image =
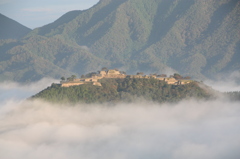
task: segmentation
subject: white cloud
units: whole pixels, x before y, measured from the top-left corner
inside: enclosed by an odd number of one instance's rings
[[[59,81],[54,79],[44,78],[39,81],[34,83],[30,83],[25,85],[20,85],[19,83],[11,82],[6,82],[0,83],[0,105],[6,101],[13,100],[22,100],[27,98],[37,93],[53,83],[58,83]]]
[[[19,159],[23,158],[28,159],[40,159],[44,158],[59,159],[77,159],[81,158],[88,159],[114,158],[115,159],[130,158],[134,159],[145,158],[194,159],[202,158],[207,159],[239,159],[240,155],[239,151],[240,143],[240,128],[238,125],[240,121],[240,102],[230,102],[222,99],[211,101],[202,101],[188,100],[173,104],[159,104],[151,102],[120,103],[114,106],[91,104],[92,105],[80,104],[74,105],[64,104],[60,105],[47,103],[42,101],[25,101],[22,95],[27,96],[43,89],[54,81],[46,79],[39,82],[28,85],[22,86],[16,83],[4,83],[0,84],[1,92],[16,91],[12,100],[11,93],[1,99],[6,102],[0,102],[0,150],[1,158],[12,159]]]
[[[83,158],[87,159],[102,158],[157,158],[182,159],[196,159],[200,158],[211,159],[226,159],[224,158],[238,159],[240,156],[238,149],[240,145],[240,128],[237,126],[240,121],[240,114],[239,103],[231,103],[224,101],[197,102],[193,100],[191,101],[183,101],[180,103],[172,105],[166,104],[161,105],[147,102],[143,103],[120,104],[110,107],[103,105],[89,105],[79,104],[74,107],[65,105],[54,105],[39,101],[12,102],[9,106],[14,104],[7,112],[1,113],[0,128],[0,149],[1,157],[6,158],[30,158],[50,158],[55,159],[67,158],[72,159]]]

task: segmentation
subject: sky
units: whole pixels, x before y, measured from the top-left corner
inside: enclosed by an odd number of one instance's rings
[[[91,7],[96,4],[100,0],[0,0],[0,13],[22,24],[23,25],[32,29],[43,26],[52,22],[59,18],[61,16],[69,11],[76,10],[85,10]]]

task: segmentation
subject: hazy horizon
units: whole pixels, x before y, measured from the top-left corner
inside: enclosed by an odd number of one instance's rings
[[[29,28],[33,29],[39,27],[41,27],[45,25],[53,22],[59,18],[66,13],[73,10],[84,10],[88,9],[97,3],[98,3],[99,0],[87,0],[89,1],[81,0],[67,0],[69,1],[61,0],[50,0],[52,1],[46,0],[37,1],[21,0],[22,1],[14,0],[2,0],[4,1],[0,1],[0,13],[12,19]]]

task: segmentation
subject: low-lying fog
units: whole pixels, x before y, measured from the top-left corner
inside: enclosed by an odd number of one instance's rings
[[[45,158],[58,159],[77,159],[81,158],[88,159],[130,159],[156,159],[162,158],[173,159],[240,159],[240,103],[222,99],[211,101],[201,101],[191,100],[185,101],[175,104],[159,104],[151,102],[138,101],[128,104],[119,104],[111,107],[104,105],[88,105],[80,104],[75,106],[65,105],[55,105],[40,101],[26,101],[24,99],[38,92],[51,83],[47,80],[26,86],[22,86],[12,83],[11,84],[5,83],[0,84],[0,158],[5,159],[41,159]]]

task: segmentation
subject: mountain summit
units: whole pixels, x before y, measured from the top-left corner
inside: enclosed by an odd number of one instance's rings
[[[32,30],[15,21],[1,14],[0,15],[0,39],[17,39],[21,38],[31,31]]]
[[[88,10],[82,11],[72,11],[67,13],[51,24],[38,28],[29,33],[19,44],[8,43],[1,46],[0,49],[5,57],[0,63],[1,72],[0,78],[5,79],[12,79],[17,81],[34,80],[44,76],[49,76],[57,78],[66,74],[76,73],[80,75],[103,67],[114,68],[119,68],[130,73],[139,71],[160,73],[177,72],[197,78],[210,78],[219,73],[227,72],[240,69],[240,64],[238,59],[240,58],[240,35],[239,31],[240,25],[240,0],[234,0],[159,0],[102,0],[97,4]],[[29,65],[16,68],[15,65],[26,63],[31,56],[31,63],[36,67],[29,68]],[[18,76],[14,75],[14,71],[21,72]],[[20,54],[26,56],[26,58],[20,58]]]

